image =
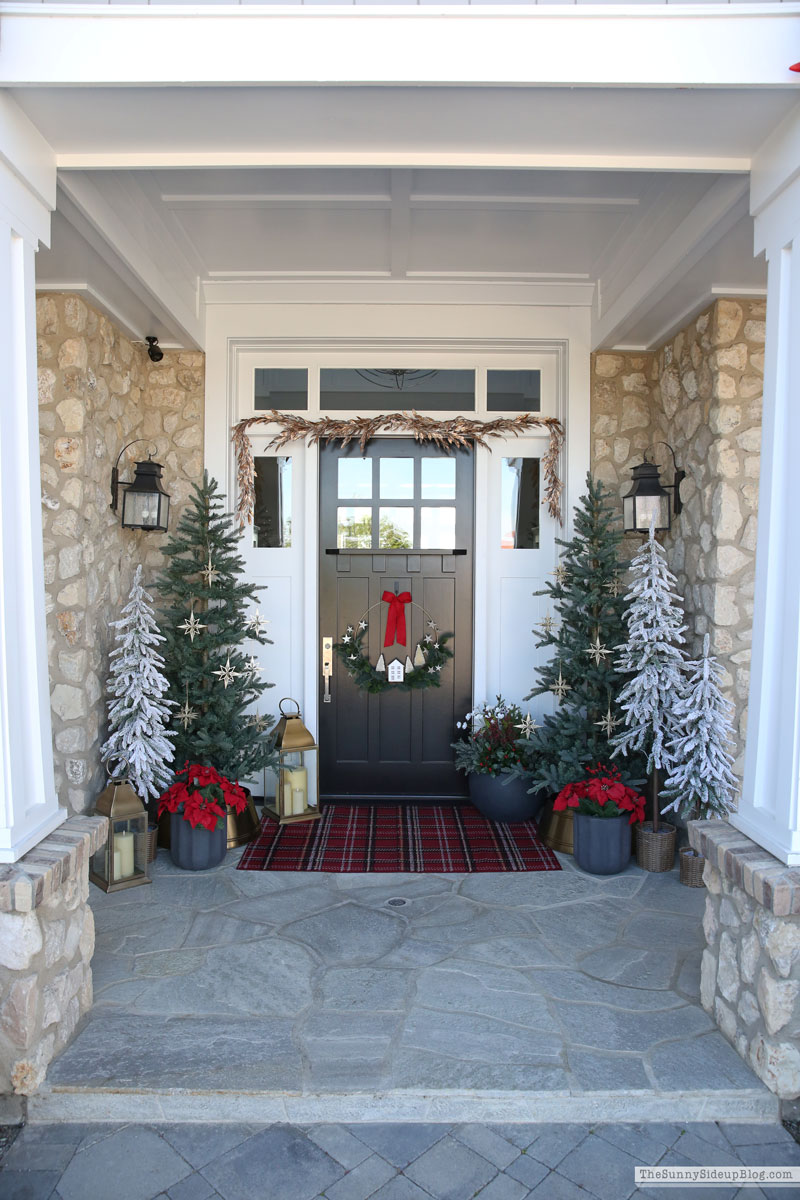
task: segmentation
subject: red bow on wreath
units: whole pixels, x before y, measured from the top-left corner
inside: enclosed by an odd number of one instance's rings
[[[389,591],[384,591],[382,600],[390,605],[388,613],[384,647],[391,646],[395,641],[405,646],[407,635],[406,630],[405,605],[411,602],[412,598],[410,592],[403,592],[397,595]]]

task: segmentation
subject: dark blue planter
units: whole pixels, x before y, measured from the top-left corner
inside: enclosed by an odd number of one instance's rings
[[[225,821],[213,832],[198,826],[194,829],[180,814],[174,813],[170,815],[170,854],[173,862],[177,867],[187,870],[207,870],[217,866],[225,857],[227,846],[227,831]]]
[[[620,872],[629,864],[631,855],[631,828],[628,814],[614,817],[598,817],[574,812],[574,856],[576,864],[588,873],[606,875]]]
[[[480,774],[469,774],[468,779],[470,798],[475,807],[488,819],[497,822],[514,823],[538,818],[546,798],[546,792],[528,793],[528,781],[521,779],[510,779],[508,775],[495,776]]]

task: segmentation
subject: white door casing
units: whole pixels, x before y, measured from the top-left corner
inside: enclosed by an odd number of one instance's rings
[[[541,456],[547,448],[547,436],[491,440],[492,450],[476,448],[475,596],[473,698],[476,704],[499,693],[518,702],[531,688],[538,656],[533,629],[547,609],[546,598],[532,596],[555,566],[556,536],[568,536],[570,507],[582,487],[588,463],[588,316],[562,309],[557,323],[562,334],[578,331],[579,337],[436,339],[382,338],[378,346],[374,339],[224,337],[224,362],[215,356],[216,339],[208,339],[206,437],[208,467],[235,504],[235,464],[228,431],[237,420],[253,414],[253,387],[255,367],[307,367],[309,372],[309,420],[319,416],[319,367],[335,366],[473,368],[476,372],[476,417],[487,419],[500,414],[486,412],[486,372],[488,368],[542,369],[542,414],[561,417],[568,436],[562,463],[564,527],[560,529],[542,506],[539,550],[502,550],[500,544],[500,474],[502,457]],[[288,549],[255,549],[251,530],[246,530],[241,544],[249,579],[264,588],[259,604],[274,644],[257,651],[263,666],[262,677],[277,685],[262,696],[261,709],[275,713],[280,697],[291,694],[300,704],[306,724],[316,733],[319,660],[318,633],[318,450],[295,441],[276,453],[292,457],[292,547]],[[253,430],[254,453],[265,454],[271,427],[265,426]],[[524,706],[536,719],[551,709],[545,697]],[[403,407],[397,397],[387,392],[387,412]],[[568,382],[576,380],[567,413]],[[233,310],[241,327],[242,307]],[[214,385],[224,379],[224,390]]]

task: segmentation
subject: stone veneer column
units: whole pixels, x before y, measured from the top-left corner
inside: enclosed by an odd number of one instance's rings
[[[90,856],[105,843],[108,824],[107,817],[72,817],[13,866],[0,867],[0,1092],[28,1096],[39,1088],[51,1059],[69,1043],[82,1016],[92,1005],[91,959],[94,948],[94,919],[88,901]]]
[[[692,821],[688,827],[691,845],[707,858],[703,877],[707,891],[703,926],[707,944],[701,965],[701,1003],[728,1039],[766,1085],[784,1101],[800,1097],[800,870],[788,868],[725,821]]]
[[[44,534],[44,565],[56,789],[70,813],[90,810],[104,786],[106,775],[99,749],[106,734],[108,658],[114,631],[110,627],[125,600],[136,563],[143,562],[145,585],[153,583],[162,565],[162,549],[168,535],[123,529],[109,505],[111,470],[122,447],[135,439],[145,439],[131,447],[119,465],[123,480],[132,478],[134,460],[146,457],[149,447],[164,466],[164,484],[171,497],[170,528],[175,530],[194,483],[202,480],[204,356],[199,352],[166,350],[160,364],[150,362],[145,345],[133,342],[106,317],[75,294],[41,293],[37,302],[41,492],[41,522]]]

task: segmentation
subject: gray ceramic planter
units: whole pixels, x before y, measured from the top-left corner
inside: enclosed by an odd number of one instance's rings
[[[631,830],[628,813],[614,817],[598,817],[574,812],[574,856],[576,864],[588,873],[603,875],[618,873],[628,865],[631,855]]]
[[[170,815],[170,855],[174,864],[181,869],[190,870],[207,870],[220,864],[225,857],[227,846],[227,836],[226,823],[222,822],[218,828],[212,832],[199,826],[194,829],[180,814],[174,813]]]
[[[481,774],[469,774],[468,781],[471,801],[485,817],[496,822],[514,823],[538,818],[546,798],[546,792],[528,793],[528,781],[521,779],[509,779],[508,775],[493,776]]]

